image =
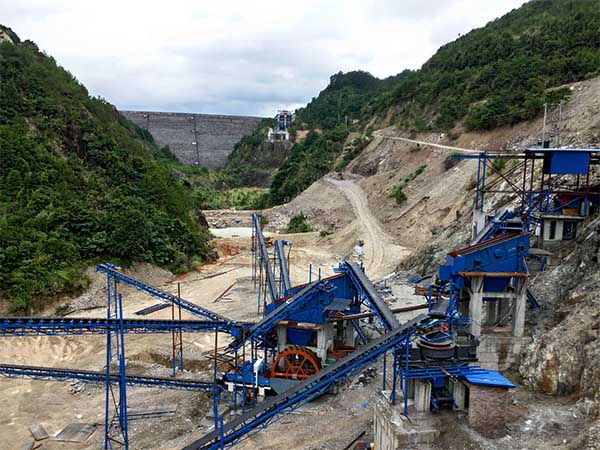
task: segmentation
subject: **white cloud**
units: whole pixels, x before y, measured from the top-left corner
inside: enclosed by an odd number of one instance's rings
[[[230,0],[226,2],[183,0],[160,1],[118,0],[91,1],[84,0],[0,0],[0,22],[12,28],[23,39],[31,39],[86,85],[92,94],[101,96],[123,109],[129,108],[233,114],[269,115],[284,107],[294,108],[307,102],[325,87],[332,73],[357,69],[367,70],[379,77],[394,75],[407,68],[418,68],[443,44],[523,4],[523,0],[371,0],[345,0],[285,2]]]

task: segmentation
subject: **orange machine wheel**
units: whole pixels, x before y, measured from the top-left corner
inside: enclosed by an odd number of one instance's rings
[[[274,359],[271,371],[271,377],[277,377],[281,378],[302,380],[307,378],[321,370],[321,367],[318,356],[308,348],[300,346],[289,346]]]

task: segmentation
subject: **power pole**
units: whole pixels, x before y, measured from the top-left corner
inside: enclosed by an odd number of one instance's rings
[[[563,104],[562,100],[559,104],[559,117],[557,129],[557,147],[560,147],[561,137],[562,114],[562,108]]]
[[[543,121],[542,140],[542,145],[543,149],[545,147],[546,139],[546,132],[547,112],[547,103],[544,103],[544,116]]]

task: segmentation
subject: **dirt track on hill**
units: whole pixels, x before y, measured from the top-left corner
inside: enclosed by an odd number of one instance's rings
[[[352,180],[337,180],[330,178],[326,178],[326,181],[332,185],[342,193],[348,200],[359,223],[359,234],[358,238],[364,240],[365,244],[365,264],[367,274],[374,280],[380,279],[391,271],[396,265],[399,259],[407,255],[410,250],[396,244],[395,239],[386,232],[378,220],[372,213],[369,207],[367,198],[361,187]]]

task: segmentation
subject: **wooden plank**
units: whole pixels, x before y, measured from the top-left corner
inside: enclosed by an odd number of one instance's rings
[[[226,288],[220,295],[213,300],[213,303],[215,303],[224,297],[237,283],[237,281],[234,281],[231,285]]]
[[[93,434],[97,427],[97,424],[73,423],[63,429],[53,440],[57,441],[72,442],[83,442],[88,439],[91,434]]]
[[[29,429],[32,435],[36,441],[47,439],[49,436],[47,432],[43,427],[41,424],[34,424],[36,425],[32,425]]]

